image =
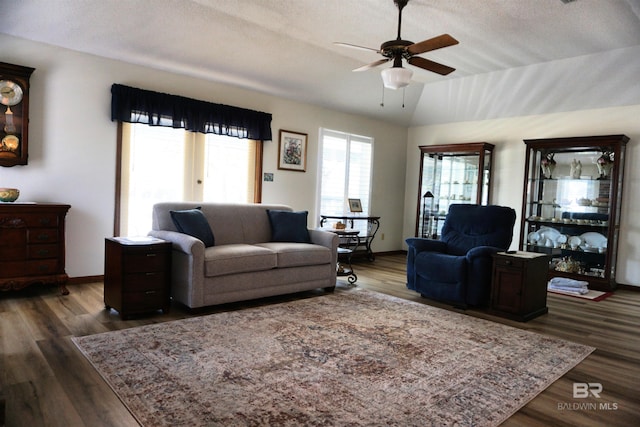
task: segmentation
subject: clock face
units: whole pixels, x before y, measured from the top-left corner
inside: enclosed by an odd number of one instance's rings
[[[13,106],[17,104],[22,100],[23,96],[23,92],[21,87],[17,83],[10,80],[0,80],[0,103],[7,106]]]

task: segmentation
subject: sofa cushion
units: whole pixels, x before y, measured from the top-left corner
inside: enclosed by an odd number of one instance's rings
[[[240,244],[229,244],[210,247],[205,250],[205,276],[210,277],[243,272],[249,272],[267,270],[277,267],[277,256],[275,252],[267,248],[254,245]]]
[[[280,268],[300,266],[311,265],[318,265],[331,263],[332,254],[329,248],[319,245],[303,243],[278,242],[257,243],[256,246],[264,247],[276,253],[277,257],[277,267]]]
[[[308,211],[301,211],[295,212],[280,210],[267,210],[272,232],[271,242],[286,242],[309,243],[310,239],[307,227],[307,221]]]
[[[175,210],[170,211],[171,217],[175,225],[179,232],[190,235],[202,241],[205,245],[205,247],[210,247],[215,245],[215,240],[209,224],[206,218],[199,208],[194,209],[183,210],[173,211]]]

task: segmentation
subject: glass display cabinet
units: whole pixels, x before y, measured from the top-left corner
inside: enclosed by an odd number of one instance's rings
[[[520,239],[520,249],[532,252],[547,253],[550,257],[548,278],[562,277],[589,282],[589,289],[610,291],[616,288],[615,271],[620,220],[620,212],[626,145],[629,138],[622,135],[525,140],[526,148],[525,174]]]
[[[450,205],[455,203],[462,204],[478,204],[487,205],[490,200],[490,178],[494,145],[483,142],[423,146],[419,147],[421,153],[418,197],[415,236],[436,239],[440,236],[440,232]]]

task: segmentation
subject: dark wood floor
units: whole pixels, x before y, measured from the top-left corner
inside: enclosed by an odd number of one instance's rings
[[[116,312],[105,311],[103,303],[102,282],[69,286],[70,296],[60,296],[56,288],[36,286],[14,293],[0,293],[0,389],[6,398],[6,426],[137,426],[136,422],[118,399],[71,342],[70,337],[121,329],[193,316],[182,307],[174,306],[169,314],[156,314],[122,322]],[[530,402],[503,425],[510,426],[640,426],[640,292],[619,289],[612,297],[600,302],[591,302],[575,298],[550,295],[548,299],[549,313],[526,323],[512,321],[492,316],[477,310],[467,310],[467,314],[597,347],[595,352]],[[405,287],[405,259],[403,255],[377,256],[375,263],[362,262],[354,265],[358,275],[357,287],[349,286],[345,279],[339,281],[338,292],[369,289],[455,311],[461,311],[422,298]],[[573,399],[573,383],[601,383],[603,388],[600,398]],[[295,298],[314,297],[317,293],[312,292],[288,297],[270,299],[209,309],[205,313],[236,309]]]

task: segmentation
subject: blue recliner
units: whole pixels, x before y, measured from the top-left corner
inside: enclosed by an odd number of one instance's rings
[[[440,240],[417,238],[405,239],[408,245],[407,266],[407,287],[418,292],[424,297],[448,303],[464,308],[471,306],[483,306],[489,302],[492,273],[492,253],[507,250],[512,240],[516,214],[512,208],[500,206],[486,206],[462,204],[455,204],[450,207],[442,229]]]

